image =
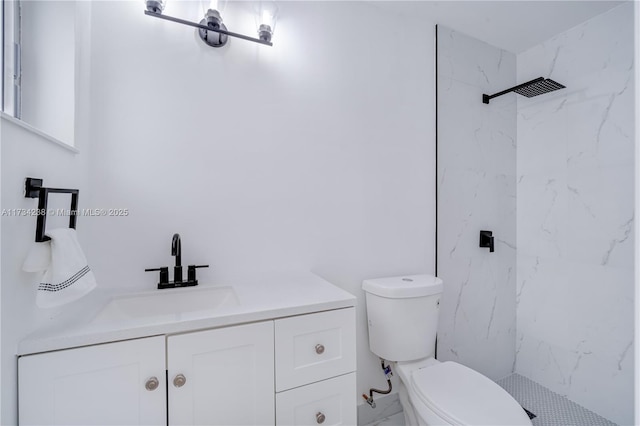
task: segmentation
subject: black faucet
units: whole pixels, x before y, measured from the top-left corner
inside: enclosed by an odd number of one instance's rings
[[[171,255],[175,256],[174,277],[174,282],[178,283],[182,282],[182,276],[181,253],[181,244],[180,235],[177,233],[175,233],[172,238],[171,249]]]
[[[171,247],[171,255],[175,256],[174,277],[174,281],[169,281],[169,274],[168,267],[145,269],[145,271],[160,271],[160,279],[158,283],[158,289],[193,286],[198,285],[198,281],[196,277],[196,268],[206,268],[210,265],[188,265],[187,281],[183,281],[183,274],[181,262],[181,241],[179,233],[175,233],[172,238]]]

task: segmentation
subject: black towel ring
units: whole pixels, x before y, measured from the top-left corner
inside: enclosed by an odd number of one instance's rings
[[[43,179],[27,177],[25,181],[25,198],[38,198],[37,220],[35,242],[43,242],[51,239],[45,235],[45,230],[47,214],[47,209],[48,195],[51,193],[66,193],[71,194],[71,204],[69,212],[69,228],[76,229],[78,210],[78,205],[79,189],[49,188],[43,187]]]

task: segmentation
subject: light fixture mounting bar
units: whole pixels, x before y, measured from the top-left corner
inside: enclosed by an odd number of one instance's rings
[[[272,42],[255,38],[250,37],[240,34],[220,29],[214,29],[207,26],[196,23],[178,18],[173,17],[145,10],[144,12],[146,15],[178,23],[189,26],[208,31],[210,31],[222,34],[265,45],[273,46]]]

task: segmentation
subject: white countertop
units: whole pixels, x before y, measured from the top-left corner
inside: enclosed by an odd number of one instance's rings
[[[197,330],[220,327],[355,306],[356,297],[311,273],[281,273],[255,279],[235,282],[165,290],[149,290],[154,294],[165,294],[171,298],[170,292],[193,292],[204,291],[216,286],[232,286],[238,299],[238,306],[224,306],[211,310],[198,311],[168,315],[145,316],[109,321],[93,321],[103,309],[114,297],[122,297],[123,291],[112,292],[97,290],[77,303],[83,304],[80,309],[74,309],[72,314],[61,315],[45,327],[36,331],[18,344],[18,355],[23,355],[150,336],[180,333]]]

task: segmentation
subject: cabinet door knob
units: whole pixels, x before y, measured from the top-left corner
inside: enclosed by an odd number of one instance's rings
[[[173,380],[173,383],[175,387],[179,388],[185,385],[186,381],[186,377],[182,374],[179,374],[175,376]]]
[[[157,377],[153,376],[146,381],[145,386],[146,390],[151,391],[153,391],[158,388],[159,384]]]
[[[325,416],[322,412],[318,412],[316,415],[316,420],[318,424],[320,424],[324,423],[326,417]]]
[[[315,347],[315,352],[320,355],[321,354],[323,354],[325,350],[325,347],[321,344],[317,344]]]

